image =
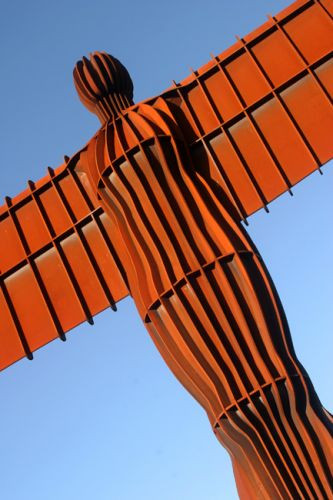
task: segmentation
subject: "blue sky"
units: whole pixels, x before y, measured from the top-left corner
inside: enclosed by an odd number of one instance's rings
[[[95,326],[83,325],[70,334],[66,344],[56,341],[36,353],[34,362],[23,360],[0,374],[0,437],[3,451],[0,456],[1,494],[5,500],[227,500],[237,498],[229,457],[213,436],[204,413],[168,371],[142,325],[130,299],[120,302],[118,313],[106,311],[97,317]],[[263,22],[267,13],[276,13],[289,4],[289,0],[223,0],[154,2],[149,0],[134,1],[74,0],[53,2],[13,0],[2,5],[0,29],[2,77],[0,81],[1,108],[0,123],[0,162],[1,196],[13,195],[24,189],[28,178],[35,180],[44,175],[47,165],[56,166],[61,163],[64,154],[71,155],[89,139],[99,126],[97,119],[83,108],[75,93],[71,73],[76,60],[94,50],[106,50],[120,59],[128,68],[134,81],[136,102],[158,93],[169,86],[172,79],[180,80],[188,74],[189,67],[198,68],[208,60],[210,51],[217,54],[234,42],[234,34],[244,35]],[[323,404],[332,409],[332,394],[328,382],[332,377],[332,270],[333,238],[331,229],[333,169],[326,165],[323,178],[316,173],[294,188],[295,197],[283,196],[270,206],[271,214],[260,212],[251,218],[249,231],[266,261],[286,309],[297,353],[312,378]]]

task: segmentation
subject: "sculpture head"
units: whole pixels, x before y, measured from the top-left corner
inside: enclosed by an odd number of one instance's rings
[[[90,55],[90,59],[83,57],[83,59],[77,62],[73,72],[75,86],[81,101],[88,110],[96,114],[100,120],[102,124],[111,118],[118,115],[122,110],[127,108],[133,104],[133,84],[130,76],[127,70],[118,59],[104,52],[95,52]]]

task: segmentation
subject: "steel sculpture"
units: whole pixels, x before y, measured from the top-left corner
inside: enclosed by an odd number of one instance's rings
[[[13,199],[8,198],[0,213],[1,263],[0,287],[1,349],[1,369],[58,337],[64,340],[66,332],[84,320],[91,322],[94,315],[130,293],[150,335],[170,369],[206,411],[214,432],[231,457],[240,498],[331,498],[332,416],[323,408],[307,374],[294,353],[286,317],[274,286],[257,249],[240,223],[322,165],[333,157],[332,62],[333,34],[331,1],[298,1],[178,84],[156,97],[134,105],[132,80],[124,66],[113,56],[97,52],[77,63],[73,77],[80,99],[87,108],[98,115],[102,126],[87,145],[40,181],[28,183],[28,189]]]

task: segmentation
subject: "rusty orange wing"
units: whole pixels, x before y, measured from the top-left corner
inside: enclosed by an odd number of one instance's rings
[[[75,158],[55,171],[49,169],[48,175],[36,183],[29,182],[27,190],[12,199],[6,198],[6,204],[0,208],[0,370],[5,368],[22,357],[32,358],[32,352],[59,336],[64,341],[66,332],[85,320],[92,323],[92,317],[109,306],[115,309],[115,303],[128,294],[125,274],[112,243],[117,237],[117,229],[95,199]]]
[[[184,80],[150,102],[157,107],[166,106],[180,125],[192,154],[193,162],[198,171],[213,178],[226,192],[238,209],[239,215],[243,219],[267,204],[321,166],[333,157],[333,112],[332,105],[333,83],[333,9],[331,0],[298,0],[289,7],[246,36]]]

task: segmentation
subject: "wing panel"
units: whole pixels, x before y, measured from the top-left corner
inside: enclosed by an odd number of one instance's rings
[[[120,297],[127,295],[127,289],[122,278],[121,273],[117,264],[110,253],[110,249],[102,235],[101,230],[102,221],[98,215],[97,217],[89,222],[81,228],[82,234],[90,251],[89,254],[94,263],[94,267],[97,271],[100,280],[103,285],[104,293],[106,294],[111,305],[116,303]]]
[[[60,176],[54,180],[55,186],[61,200],[65,208],[69,213],[73,221],[77,221],[83,218],[90,213],[90,208],[87,202],[75,181],[76,179],[67,170]],[[68,200],[71,200],[71,203],[68,203]]]
[[[250,176],[249,171],[241,160],[227,132],[219,134],[208,140],[208,147],[212,157],[215,159],[216,168],[221,172],[223,177],[230,182],[236,205],[240,208],[240,213],[247,214],[257,210],[262,207],[263,201],[257,189]]]
[[[195,116],[201,130],[206,133],[215,128],[219,125],[219,120],[213,110],[209,105],[209,101],[207,98],[207,94],[202,90],[201,85],[197,85],[199,86],[194,87],[192,91],[188,93],[187,97],[188,99],[187,105],[193,110],[194,108],[196,111]]]
[[[62,203],[59,195],[55,189],[50,189],[51,185],[49,185],[46,189],[40,192],[36,197],[39,201],[39,203],[47,218],[54,233],[55,234],[60,234],[68,230],[71,226],[71,220]]]
[[[12,212],[12,216],[14,220],[16,219],[17,230],[21,236],[22,243],[27,253],[29,254],[34,252],[49,242],[50,235],[48,231],[42,216],[34,198],[31,196],[18,206]]]
[[[220,187],[228,186],[227,194],[244,218],[269,203],[333,157],[333,114],[332,103],[333,81],[333,24],[328,2],[298,0],[289,7],[242,39],[177,85],[162,95],[169,107],[169,112],[179,123],[190,148],[193,152],[193,159],[204,156],[209,150],[209,162],[214,163],[223,180]],[[158,107],[161,100],[155,99],[151,103]]]
[[[333,4],[331,0],[321,0],[321,4],[332,17],[333,15]]]
[[[28,344],[30,351],[34,351],[46,343],[58,337],[57,329],[48,308],[32,268],[28,263],[18,270],[13,273],[4,280],[4,285],[7,290],[11,304],[17,317],[17,325],[23,334]]]
[[[25,258],[25,252],[23,247],[14,222],[13,218],[8,215],[9,214],[4,214],[0,220],[0,239],[1,243],[0,248],[0,272],[4,272],[14,266],[19,262]]]
[[[287,189],[286,184],[272,157],[249,118],[246,116],[227,129],[234,141],[234,147],[242,161],[248,171],[252,181],[261,194],[266,203],[274,197],[275,189],[283,191]]]
[[[202,85],[214,107],[216,110],[216,114],[220,117],[221,121],[226,121],[233,117],[242,111],[243,108],[238,99],[234,91],[231,87],[224,73],[217,67],[216,70],[210,75],[202,79]]]
[[[70,269],[71,276],[81,300],[82,305],[87,312],[88,318],[92,318],[96,313],[104,309],[109,305],[108,300],[98,279],[91,262],[83,246],[82,241],[76,232],[75,232],[60,242],[61,247],[63,254],[63,259],[66,263],[66,266],[68,270]]]
[[[273,98],[252,112],[252,117],[269,145],[278,164],[282,165],[290,186],[294,185],[298,182],[306,175],[310,174],[317,166],[316,162],[306,146],[301,136],[288,116],[278,99]]]
[[[284,90],[280,93],[281,97],[305,138],[319,160],[320,164],[324,164],[325,162],[329,161],[332,155],[333,110],[328,98],[322,91],[317,82],[310,74],[306,75]]]
[[[0,370],[4,369],[4,368],[25,356],[26,354],[8,306],[8,301],[4,295],[3,288],[1,285],[0,292],[0,343],[1,347],[0,358]]]
[[[262,69],[275,87],[280,85],[285,82],[304,69],[304,63],[294,49],[288,40],[279,29],[274,29],[266,33],[264,37],[254,42],[251,46],[251,50]],[[275,57],[271,57],[273,53]]]
[[[116,227],[98,204],[91,189],[85,189],[86,175],[82,172],[75,172],[78,163],[74,160],[54,171],[49,169],[49,175],[35,183],[29,182],[29,188],[13,199],[7,198],[7,202],[0,210],[0,370],[27,355],[30,359],[33,351],[58,337],[65,340],[65,333],[85,320],[92,322],[93,315],[110,306],[115,309],[115,303],[128,295],[124,272],[111,241],[119,239]]]
[[[76,325],[86,320],[86,315],[81,305],[74,287],[66,270],[56,247],[54,245],[34,259],[34,262],[50,302],[53,307],[53,316],[59,324],[62,333],[66,332],[71,329]]]
[[[290,18],[288,18],[281,23],[281,27],[290,38],[302,57],[310,64],[316,61],[328,53],[332,49],[333,39],[333,29],[331,20],[319,3],[314,3]]]
[[[332,57],[318,67],[314,69],[314,72],[323,86],[324,88],[327,92],[330,98],[333,98],[333,57]]]
[[[240,99],[242,107],[246,107],[256,102],[270,92],[270,87],[259,68],[258,67],[247,51],[242,51],[237,57],[233,58],[230,62],[222,63],[224,69],[230,80],[230,85],[232,85]]]

